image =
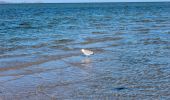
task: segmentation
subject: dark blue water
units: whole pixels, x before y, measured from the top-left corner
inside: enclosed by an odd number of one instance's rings
[[[5,100],[15,99],[16,100],[30,100],[69,99],[74,100],[85,99],[100,100],[127,99],[170,99],[170,2],[165,3],[109,3],[77,4],[6,4],[0,5],[0,99]],[[94,51],[94,55],[87,57],[80,53],[81,48],[86,48]]]

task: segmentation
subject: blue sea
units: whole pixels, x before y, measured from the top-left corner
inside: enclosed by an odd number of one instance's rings
[[[132,100],[145,99],[152,100],[166,100],[170,99],[170,2],[151,2],[149,3],[89,3],[57,4],[0,4],[0,99],[5,100]],[[83,48],[91,50],[95,53],[88,57],[84,56],[80,50]]]

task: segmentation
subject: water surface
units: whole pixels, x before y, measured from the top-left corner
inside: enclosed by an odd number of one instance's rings
[[[14,4],[12,5],[8,4],[0,5],[0,99],[5,100],[15,99],[16,100],[32,100],[36,99],[40,100],[57,99],[67,99],[71,100],[90,99],[103,100],[107,99],[111,100],[116,99],[170,99],[170,3],[94,3],[92,4]],[[80,51],[81,48],[87,48],[94,51],[95,54],[89,57],[83,56]]]

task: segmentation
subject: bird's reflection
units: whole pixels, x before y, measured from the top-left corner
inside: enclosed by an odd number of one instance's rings
[[[93,60],[89,58],[85,58],[81,60],[81,63],[86,64],[90,64],[92,61]]]
[[[88,67],[92,67],[92,59],[91,59],[87,57],[87,58],[82,59],[81,62],[83,66]]]

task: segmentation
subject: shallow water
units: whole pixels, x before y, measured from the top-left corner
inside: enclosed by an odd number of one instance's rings
[[[71,100],[90,99],[94,100],[117,99],[170,99],[170,3],[100,3],[98,4],[28,4],[0,5],[0,99],[5,100],[15,99],[16,100],[30,100],[67,99]],[[87,48],[94,51],[95,54],[89,57],[83,56],[80,51],[81,48]]]

